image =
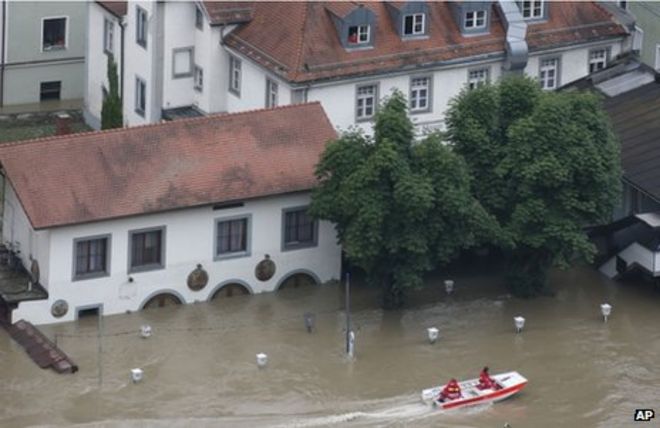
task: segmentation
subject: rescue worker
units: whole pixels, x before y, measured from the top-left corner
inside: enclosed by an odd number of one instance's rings
[[[479,378],[479,383],[476,387],[481,390],[488,389],[498,389],[498,385],[489,375],[489,369],[486,365],[481,372]]]
[[[452,400],[456,399],[461,397],[461,390],[459,385],[456,379],[452,378],[442,390],[439,397],[439,401]]]

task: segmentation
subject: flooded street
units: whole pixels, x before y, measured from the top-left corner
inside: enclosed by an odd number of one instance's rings
[[[100,354],[96,318],[42,328],[81,368],[75,375],[58,375],[38,368],[4,331],[0,333],[0,425],[5,428],[31,426],[157,427],[318,427],[347,425],[359,427],[502,427],[507,421],[511,427],[633,427],[633,409],[660,407],[660,294],[648,283],[614,283],[588,268],[552,273],[551,282],[558,295],[525,301],[509,297],[504,287],[486,278],[456,277],[456,294],[446,297],[440,276],[429,280],[434,286],[415,295],[405,311],[381,312],[376,290],[355,286],[352,291],[353,322],[356,327],[356,360],[348,361],[343,355],[344,321],[342,288],[335,285],[228,299],[104,318]],[[529,379],[528,387],[512,399],[497,404],[441,413],[419,403],[420,390],[447,381],[450,377],[475,378],[484,365],[489,365],[492,373],[516,370]],[[312,334],[305,332],[303,313],[314,312],[317,326]],[[438,326],[441,338],[433,346],[427,342],[426,327]],[[521,313],[527,320],[523,334],[515,334],[512,318]],[[602,321],[599,305],[607,300],[614,307],[608,323]],[[145,380],[135,385],[130,380],[130,368],[142,367]],[[154,328],[151,339],[139,337],[139,325],[147,323]],[[268,367],[258,370],[254,354],[268,353]]]

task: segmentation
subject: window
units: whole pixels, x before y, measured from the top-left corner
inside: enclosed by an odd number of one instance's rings
[[[292,91],[292,104],[297,104],[306,103],[308,100],[308,90],[305,88],[301,89],[297,89]]]
[[[187,47],[185,48],[181,48],[173,49],[172,58],[173,78],[182,78],[189,77],[193,75],[193,47]]]
[[[136,76],[135,99],[135,110],[140,116],[144,117],[146,109],[146,85],[145,81]]]
[[[465,17],[464,25],[466,29],[485,28],[486,26],[486,11],[481,10],[479,11],[472,11],[466,12]]]
[[[84,279],[109,275],[109,265],[108,261],[109,253],[109,235],[90,238],[74,239],[74,279]]]
[[[317,242],[317,222],[310,217],[307,212],[308,207],[287,209],[283,213],[283,250],[315,246]]]
[[[61,18],[47,18],[42,20],[42,50],[45,51],[61,49],[66,49],[66,26],[67,18],[63,17]]]
[[[136,6],[136,40],[137,44],[142,45],[146,50],[147,44],[147,15],[146,11],[138,6]]]
[[[53,81],[49,82],[40,82],[40,101],[51,100],[59,100],[61,95],[61,81]]]
[[[216,221],[216,243],[215,258],[243,256],[249,255],[249,229],[250,217],[240,217],[242,218],[223,219]]]
[[[403,34],[407,36],[414,35],[421,35],[425,34],[425,14],[421,13],[416,14],[405,15],[403,25]]]
[[[540,82],[542,89],[546,90],[550,90],[554,89],[558,87],[558,74],[559,58],[549,58],[547,59],[542,59],[540,62],[540,71],[539,76]]]
[[[422,112],[430,110],[431,78],[429,77],[412,77],[410,83],[410,112]]]
[[[203,92],[203,69],[195,64],[194,69],[194,89],[199,92]]]
[[[129,272],[141,271],[157,269],[164,267],[164,246],[163,239],[165,227],[160,228],[129,232],[130,251],[129,258]]]
[[[106,18],[104,21],[104,36],[103,41],[104,45],[104,52],[110,54],[114,54],[114,23]]]
[[[607,53],[608,55],[607,49],[603,48],[604,49],[596,49],[589,52],[589,74],[606,68],[607,64]]]
[[[524,18],[542,18],[544,14],[543,11],[543,6],[544,0],[531,0],[529,1],[522,1],[522,14]]]
[[[618,1],[618,4],[621,9],[626,10],[627,10],[627,1]]]
[[[241,87],[241,61],[234,56],[230,56],[229,59],[230,72],[229,75],[230,80],[229,85],[229,91],[240,97]]]
[[[377,93],[377,85],[373,84],[371,85],[357,86],[356,113],[357,120],[369,120],[374,116],[376,107]]]
[[[199,6],[196,6],[195,23],[196,28],[202,30],[203,28],[203,13]]]
[[[468,73],[468,85],[469,89],[474,89],[482,85],[486,84],[489,80],[489,70],[488,68],[470,70]]]
[[[359,26],[350,26],[348,36],[348,45],[354,45],[365,44],[369,43],[370,37],[369,31],[370,29],[369,25],[361,25]]]
[[[274,107],[278,105],[278,84],[270,79],[266,77],[266,102],[265,104],[266,108]]]

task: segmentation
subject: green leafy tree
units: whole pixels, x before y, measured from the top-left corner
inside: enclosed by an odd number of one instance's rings
[[[102,104],[101,119],[101,125],[102,129],[118,128],[123,126],[122,107],[121,98],[119,92],[117,65],[112,55],[108,55],[107,68],[107,76],[109,84],[108,92]]]
[[[584,226],[606,222],[618,200],[620,185],[620,164],[618,143],[611,132],[606,114],[602,110],[599,98],[591,93],[567,92],[543,92],[532,79],[514,77],[505,79],[496,85],[489,85],[470,91],[465,90],[451,103],[447,117],[448,135],[456,152],[464,157],[475,179],[474,192],[485,208],[498,219],[505,233],[514,245],[510,255],[509,285],[517,296],[533,296],[546,291],[547,270],[553,266],[565,268],[575,261],[590,261],[595,251],[583,230]]]
[[[313,194],[311,206],[311,215],[335,223],[339,240],[349,261],[365,270],[370,282],[383,286],[384,308],[396,308],[402,306],[404,290],[422,285],[423,274],[439,264],[448,262],[462,250],[488,239],[494,239],[498,232],[495,220],[487,214],[470,192],[470,176],[463,160],[444,145],[438,136],[432,135],[416,144],[412,124],[407,115],[407,102],[400,92],[396,92],[384,102],[376,115],[373,139],[358,131],[349,131],[328,145],[317,167],[317,174],[320,184]]]

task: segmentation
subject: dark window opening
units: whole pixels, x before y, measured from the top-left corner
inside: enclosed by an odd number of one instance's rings
[[[316,245],[316,226],[315,222],[308,214],[306,209],[302,209],[289,211],[285,213],[284,235],[284,243],[285,247],[292,247]]]
[[[43,24],[43,36],[42,45],[44,50],[64,49],[66,46],[66,18],[54,18],[52,19],[44,19]]]
[[[153,230],[153,231],[133,233],[131,241],[131,268],[150,267],[162,267],[162,230]]]
[[[40,101],[51,100],[59,100],[61,97],[61,81],[55,81],[51,82],[40,82]]]
[[[94,317],[98,317],[100,313],[99,309],[101,309],[99,307],[96,307],[92,308],[82,309],[78,310],[78,319],[85,318]]]
[[[218,222],[217,233],[217,255],[221,255],[247,251],[247,232],[248,222],[247,218],[232,220]]]
[[[195,22],[196,28],[201,29],[199,30],[203,29],[203,13],[198,5],[196,8],[196,13]]]
[[[76,276],[82,276],[92,274],[107,273],[107,238],[101,238],[97,239],[92,239],[76,242],[76,267],[75,272]]]

